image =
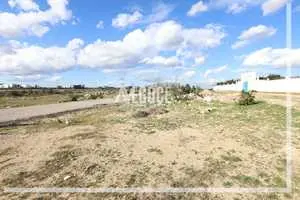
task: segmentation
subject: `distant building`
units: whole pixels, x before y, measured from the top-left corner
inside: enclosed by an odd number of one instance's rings
[[[28,84],[21,84],[21,87],[24,88],[32,88],[32,86]]]
[[[14,88],[22,88],[22,85],[18,84],[12,84],[11,87]]]
[[[293,78],[287,79],[283,78],[277,79],[269,79],[269,78],[265,80],[257,77],[257,74],[254,72],[249,72],[241,74],[241,80],[231,84],[218,85],[213,88],[213,90],[218,91],[238,91],[247,90],[245,91],[253,90],[261,92],[291,92],[300,93],[300,78]]]
[[[73,89],[84,89],[85,87],[85,85],[73,85]]]

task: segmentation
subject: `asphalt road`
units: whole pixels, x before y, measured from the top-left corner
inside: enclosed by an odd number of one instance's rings
[[[85,109],[100,105],[113,104],[115,103],[114,99],[102,99],[98,100],[89,100],[85,101],[69,102],[56,104],[40,105],[30,106],[26,107],[8,108],[4,109],[0,109],[0,125],[3,125],[12,123],[20,121],[28,120],[39,117],[49,116],[61,113]]]

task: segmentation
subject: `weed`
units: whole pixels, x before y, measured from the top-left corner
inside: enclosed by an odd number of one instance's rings
[[[226,161],[233,162],[239,162],[243,160],[237,156],[230,154],[232,153],[228,153],[225,155],[221,155],[221,158]]]
[[[248,187],[248,185],[252,186],[256,186],[260,184],[261,184],[260,180],[254,177],[249,176],[245,175],[236,175],[238,176],[233,176],[232,178],[239,181],[242,185],[247,185]]]
[[[226,187],[232,187],[233,185],[233,183],[229,181],[227,181],[223,183],[223,186]]]
[[[147,151],[151,153],[152,152],[154,152],[160,155],[164,154],[163,153],[161,149],[155,148],[151,148],[147,150]]]
[[[252,105],[258,103],[255,100],[255,96],[253,91],[248,92],[244,92],[244,90],[241,94],[239,101],[238,99],[238,104],[241,105]]]

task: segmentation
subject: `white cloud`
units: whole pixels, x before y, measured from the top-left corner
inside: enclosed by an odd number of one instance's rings
[[[203,78],[208,78],[209,75],[213,74],[217,74],[226,70],[227,69],[227,65],[225,65],[212,69],[210,69],[206,70],[203,76],[205,77]]]
[[[68,49],[75,50],[79,49],[84,45],[84,41],[78,38],[76,38],[68,42],[67,47]]]
[[[144,22],[145,23],[149,23],[160,22],[168,18],[169,14],[174,10],[174,6],[172,5],[167,4],[163,3],[159,3],[152,9],[152,13],[145,17],[146,18]]]
[[[235,8],[238,9],[243,8],[243,10],[246,10],[248,8],[259,5],[265,1],[266,0],[254,0],[256,1],[250,0],[230,0],[232,1],[224,0],[216,0],[212,3],[214,4],[213,6],[218,8],[222,8],[223,7],[227,8],[227,10],[231,8]]]
[[[180,66],[181,64],[181,63],[176,56],[168,57],[158,56],[156,56],[152,58],[146,58],[141,61],[141,63],[148,64],[148,65],[163,66],[171,67]]]
[[[194,61],[195,65],[200,65],[204,64],[205,60],[205,57],[203,56],[198,56],[194,58]]]
[[[250,43],[255,41],[261,39],[273,36],[278,31],[273,27],[268,27],[264,25],[259,25],[251,27],[250,28],[242,32],[240,36],[238,38],[239,40],[235,43],[232,46],[233,49],[235,49],[243,47]]]
[[[242,3],[233,3],[229,5],[227,9],[227,12],[230,13],[235,14],[240,13],[245,10],[247,9],[247,5]]]
[[[265,16],[273,13],[279,10],[284,7],[289,0],[268,0],[262,4],[263,15]]]
[[[96,25],[96,28],[99,29],[103,29],[104,27],[104,22],[101,20],[100,19]]]
[[[249,44],[251,42],[247,40],[242,40],[235,42],[231,47],[232,49],[236,49],[241,48]]]
[[[129,13],[121,13],[116,16],[112,21],[112,26],[116,28],[124,28],[131,25],[139,23],[142,20],[143,16],[139,11],[136,11],[131,14]]]
[[[268,27],[264,25],[259,25],[252,27],[242,33],[239,38],[241,40],[247,40],[258,39],[271,36],[275,34],[277,30],[276,29],[272,27]]]
[[[127,34],[122,40],[114,41],[103,41],[99,40],[86,46],[86,47],[81,50],[78,59],[80,65],[94,68],[98,67],[103,68],[115,68],[134,67],[146,58],[160,58],[162,61],[161,57],[155,57],[160,55],[160,52],[166,51],[175,53],[178,50],[184,48],[189,48],[193,50],[193,52],[198,52],[202,49],[213,48],[221,44],[222,40],[226,35],[222,29],[218,26],[208,25],[203,28],[186,29],[174,21],[168,21],[161,23],[155,23],[146,27],[144,31],[137,29]]]
[[[185,44],[188,45],[200,48],[212,48],[220,45],[223,38],[227,35],[224,31],[221,26],[212,24],[207,24],[204,28],[200,28],[184,29],[183,32],[183,36],[185,40]]]
[[[275,12],[281,9],[289,0],[210,0],[212,1],[207,1],[209,2],[205,4],[203,3],[199,3],[199,10],[208,11],[206,10],[221,9],[225,9],[227,13],[235,14],[240,13],[250,8],[257,6],[261,6],[262,11],[264,16]],[[193,14],[193,12],[190,13]],[[197,10],[196,8],[195,11]]]
[[[263,66],[282,67],[286,67],[288,63],[292,66],[300,66],[300,49],[274,49],[270,47],[266,48],[264,48],[253,52],[246,56],[243,62],[243,65],[248,66]]]
[[[183,77],[186,78],[191,78],[196,75],[196,72],[192,70],[188,71],[187,71],[183,73]]]
[[[32,0],[9,0],[8,3],[11,8],[17,8],[21,9],[25,11],[34,10],[39,10],[39,6]]]
[[[300,12],[300,5],[299,5],[294,8],[294,12]]]
[[[42,80],[40,79],[44,78],[44,76],[40,74],[34,74],[32,75],[19,75],[15,76],[15,78],[21,81],[33,81]]]
[[[74,25],[78,25],[80,23],[80,19],[76,17],[73,16],[73,18],[71,24]]]
[[[165,21],[167,22],[160,23],[156,23],[152,24],[146,28],[145,33],[149,39],[150,41],[151,39],[153,43],[156,47],[157,48],[161,50],[173,50],[177,48],[182,44],[184,40],[183,32],[183,27],[179,24],[174,21]]]
[[[235,14],[240,13],[246,10],[251,7],[259,5],[266,0],[212,0],[205,4],[204,3],[205,12],[206,10],[221,9],[225,9],[227,13]]]
[[[84,43],[79,39],[74,39],[69,42],[65,47],[60,47],[54,46],[45,48],[38,46],[12,41],[5,47],[7,48],[0,49],[0,73],[12,74],[13,75],[29,75],[38,74],[61,71],[66,70],[76,65],[76,56],[80,47]]]
[[[53,0],[49,0],[47,1],[50,7],[48,10],[40,11],[35,5],[33,1],[32,4],[22,4],[19,2],[32,2],[30,1],[24,1],[11,1],[10,5],[15,6],[22,7],[23,11],[17,14],[8,12],[0,12],[0,36],[5,37],[13,37],[25,34],[26,35],[32,35],[40,37],[44,35],[45,33],[49,31],[50,27],[58,23],[62,23],[68,20],[72,19],[72,12],[67,9],[68,0],[59,0],[61,1]]]
[[[192,6],[190,9],[187,13],[188,16],[194,16],[201,12],[209,11],[208,10],[208,6],[203,3],[203,1],[200,1],[198,2],[193,5]]]
[[[196,49],[180,48],[176,50],[176,56],[182,60],[183,60],[183,65],[186,66],[190,66],[195,67],[204,64],[206,57],[201,53],[202,52]]]
[[[27,75],[15,75],[14,78],[20,81],[25,82],[35,81],[44,80],[50,82],[56,82],[62,79],[62,76],[58,75],[53,75],[37,74],[31,74]]]
[[[94,68],[100,67],[101,68],[124,68],[132,66],[134,67],[144,56],[151,55],[151,42],[144,32],[138,29],[127,34],[122,40],[114,41],[105,41],[97,40],[96,42],[89,44],[84,48],[80,52],[78,59],[78,64],[89,67]]]
[[[46,80],[48,81],[51,82],[56,82],[61,80],[62,78],[62,76],[58,75],[54,75],[50,77]]]
[[[174,9],[174,6],[169,4],[161,3],[157,3],[152,9],[151,13],[147,15],[143,15],[142,13],[142,9],[138,8],[134,8],[134,11],[131,13],[121,13],[116,16],[112,21],[112,26],[116,28],[123,28],[134,25],[139,24],[149,24],[157,22],[160,22],[168,18],[170,14]]]
[[[122,40],[108,41],[99,40],[85,45],[83,40],[76,38],[68,42],[68,44],[62,47],[55,46],[45,47],[12,41],[5,45],[0,46],[0,74],[20,75],[49,74],[70,69],[74,66],[94,68],[99,68],[112,70],[133,68],[133,67],[150,65],[165,66],[179,66],[184,65],[184,60],[187,59],[199,64],[203,63],[205,59],[200,53],[209,48],[213,48],[221,44],[222,40],[227,34],[218,26],[209,25],[199,28],[189,29],[174,21],[168,21],[160,23],[155,23],[148,26],[143,30],[137,29],[126,34]]]

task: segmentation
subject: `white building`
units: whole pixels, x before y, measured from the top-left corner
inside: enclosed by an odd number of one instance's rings
[[[234,84],[220,85],[214,87],[213,89],[216,91],[242,91],[244,82],[248,82],[248,90],[253,90],[261,92],[289,92],[300,93],[300,78],[283,79],[275,80],[259,80],[257,77],[255,72],[246,72],[248,73],[243,73],[241,76],[241,80]]]
[[[0,88],[9,88],[9,85],[8,84],[0,83]]]

